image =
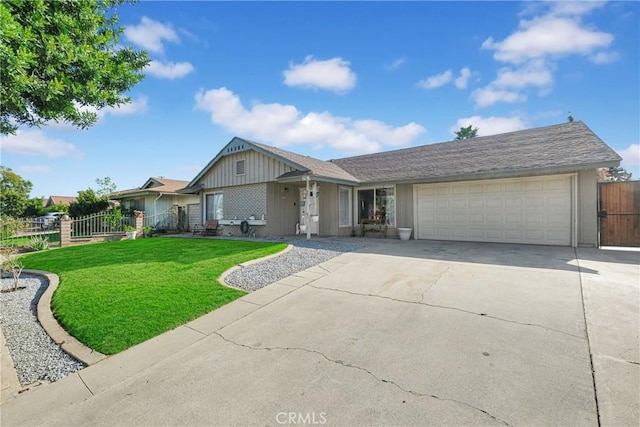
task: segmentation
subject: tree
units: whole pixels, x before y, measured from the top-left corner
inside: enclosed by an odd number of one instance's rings
[[[130,89],[144,77],[142,71],[149,61],[145,51],[135,51],[130,47],[118,46],[118,39],[123,30],[113,9],[125,0],[58,0],[54,1],[38,0],[2,0],[0,4],[0,19],[2,26],[0,33],[0,62],[2,66],[2,77],[0,81],[0,134],[14,134],[18,125],[39,126],[51,120],[68,122],[83,129],[95,123],[98,117],[95,111],[108,106],[116,106],[132,101],[122,94]]]
[[[96,190],[96,194],[99,198],[108,199],[110,195],[116,191],[117,185],[113,183],[110,177],[106,177],[103,179],[97,178],[95,181],[99,188]]]
[[[472,127],[474,126],[470,125],[467,127],[461,127],[459,131],[453,132],[457,135],[456,136],[455,140],[461,140],[473,138],[477,136],[478,128],[474,128]]]
[[[40,216],[44,215],[47,211],[43,204],[43,199],[39,197],[35,197],[28,200],[27,204],[23,213],[24,217],[31,218]]]
[[[598,170],[598,180],[602,182],[627,181],[631,179],[632,173],[627,171],[622,167],[619,166],[617,167],[602,168]]]
[[[0,166],[0,214],[3,216],[18,217],[22,217],[29,202],[29,195],[33,186],[31,182],[24,179],[7,167]]]
[[[69,215],[72,217],[76,217],[88,215],[106,210],[109,206],[108,200],[103,197],[99,197],[93,189],[89,188],[85,190],[78,191],[77,202],[72,202],[69,206]]]

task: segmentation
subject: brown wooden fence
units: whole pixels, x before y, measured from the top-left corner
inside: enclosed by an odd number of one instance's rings
[[[599,183],[599,190],[600,208],[599,212],[600,222],[600,246],[640,246],[640,181],[626,181],[624,182],[609,182]]]

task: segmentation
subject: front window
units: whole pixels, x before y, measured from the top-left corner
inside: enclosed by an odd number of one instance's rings
[[[364,220],[374,220],[390,226],[395,226],[395,189],[392,187],[381,187],[372,189],[358,190],[358,221]]]
[[[347,227],[351,226],[351,189],[349,188],[339,187],[339,227]]]
[[[212,194],[208,194],[206,197],[206,220],[223,219],[223,193],[216,193]]]

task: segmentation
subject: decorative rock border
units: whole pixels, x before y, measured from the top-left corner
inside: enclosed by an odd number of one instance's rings
[[[292,244],[288,244],[288,246],[283,250],[277,253],[242,263],[230,268],[224,272],[222,274],[217,280],[224,286],[235,289],[241,290],[245,292],[250,292],[244,289],[228,284],[225,279],[232,273],[237,270],[246,266],[267,260],[284,254],[292,250],[294,246]]]

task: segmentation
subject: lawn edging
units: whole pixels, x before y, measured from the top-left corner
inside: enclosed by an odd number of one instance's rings
[[[279,256],[284,254],[293,249],[293,245],[289,244],[285,249],[277,253],[242,263],[230,268],[224,272],[222,274],[218,279],[221,284],[229,288],[241,290],[248,293],[253,292],[248,290],[231,285],[226,282],[226,278],[232,273],[237,270],[241,268]]]
[[[107,356],[86,346],[68,333],[58,322],[51,309],[51,303],[53,295],[59,284],[59,276],[53,273],[40,270],[26,269],[22,272],[43,277],[47,282],[47,288],[38,301],[37,306],[37,316],[38,320],[45,331],[51,338],[58,345],[68,354],[87,365],[92,365],[107,358]]]

